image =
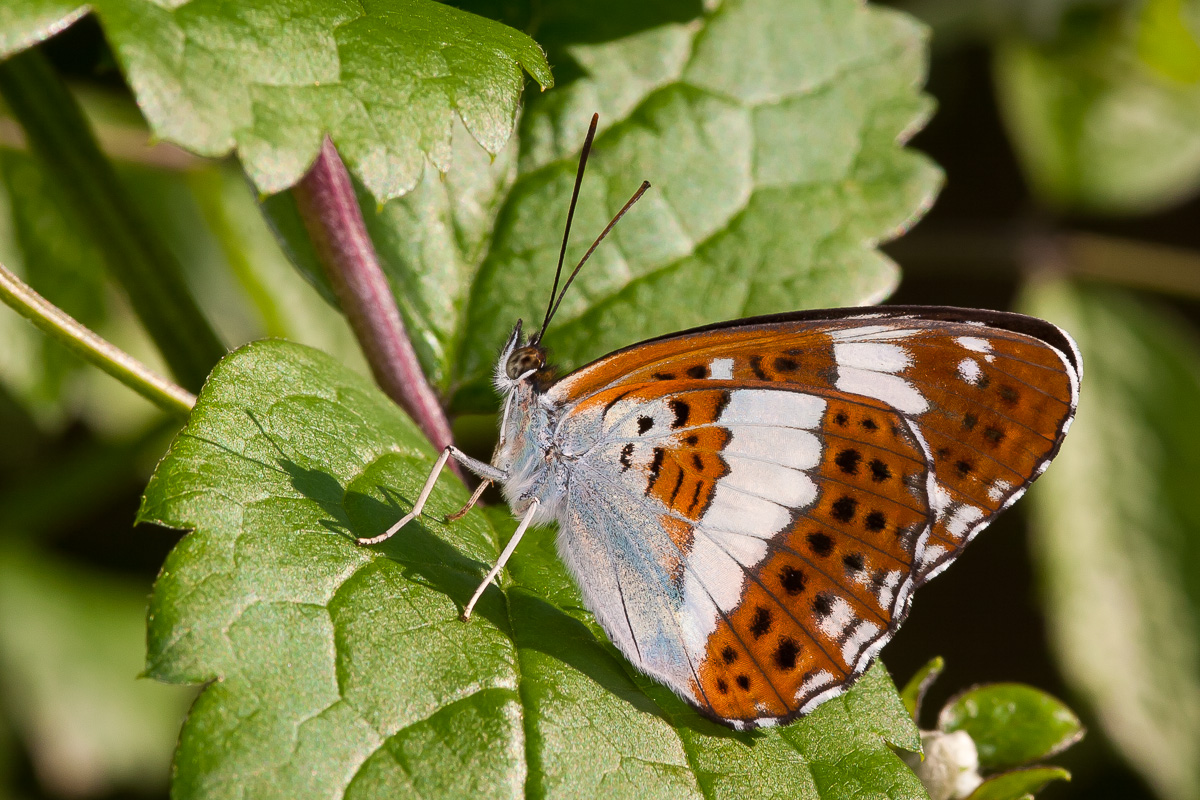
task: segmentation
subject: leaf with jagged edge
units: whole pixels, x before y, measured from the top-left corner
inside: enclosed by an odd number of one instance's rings
[[[223,360],[211,375],[188,422],[151,479],[139,518],[192,530],[168,557],[150,602],[147,673],[165,681],[206,684],[183,728],[175,763],[174,798],[252,797],[543,796],[910,798],[925,797],[919,783],[888,747],[918,748],[918,735],[885,671],[877,665],[850,691],[786,728],[739,734],[702,719],[682,700],[635,672],[601,633],[556,554],[552,528],[535,529],[523,540],[498,588],[488,589],[469,624],[458,621],[462,606],[515,526],[505,510],[473,511],[453,525],[441,520],[468,497],[455,477],[443,473],[421,518],[379,548],[359,548],[351,538],[379,533],[410,507],[434,460],[418,428],[369,382],[318,351],[277,340],[248,345]]]
[[[117,59],[155,135],[206,156],[218,157],[236,150],[255,185],[264,193],[278,192],[296,183],[314,159],[327,132],[349,167],[380,201],[404,194],[419,182],[428,162],[442,172],[451,167],[451,127],[456,117],[487,152],[499,153],[512,131],[526,72],[545,88],[553,83],[545,55],[531,38],[500,23],[430,0],[275,0],[269,3],[244,4],[213,0],[95,0],[88,4],[98,18]],[[82,15],[85,6],[55,0],[7,0],[0,10],[0,58],[47,38]]]
[[[909,227],[932,202],[942,175],[926,157],[902,146],[931,113],[930,99],[920,92],[926,69],[926,31],[906,15],[847,0],[729,0],[689,21],[663,22],[608,41],[540,41],[569,58],[574,75],[556,89],[528,98],[518,135],[496,161],[455,153],[455,168],[444,181],[428,174],[415,191],[378,209],[364,205],[369,228],[426,372],[458,411],[494,409],[488,377],[493,357],[518,317],[535,326],[545,312],[580,148],[592,112],[600,113],[600,129],[583,185],[567,260],[574,263],[643,179],[654,186],[617,227],[568,293],[545,341],[563,366],[578,366],[608,351],[657,334],[727,318],[810,307],[864,304],[881,300],[895,287],[898,271],[874,246]],[[279,198],[268,207],[301,269],[319,284],[323,281],[289,199]],[[681,13],[678,3],[648,3],[661,16]],[[545,35],[580,36],[577,26],[557,35],[552,25]]]

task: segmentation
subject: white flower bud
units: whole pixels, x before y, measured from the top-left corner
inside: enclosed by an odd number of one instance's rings
[[[964,730],[945,734],[939,731],[921,731],[924,760],[917,754],[907,754],[904,758],[924,785],[932,800],[960,800],[970,795],[983,781],[978,772],[979,763],[977,750],[973,740]]]

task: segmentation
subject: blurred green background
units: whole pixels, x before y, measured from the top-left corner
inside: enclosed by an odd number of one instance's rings
[[[1194,502],[1200,479],[1200,200],[1200,3],[1172,0],[1121,3],[1060,0],[927,0],[895,4],[931,24],[933,57],[928,87],[939,111],[911,143],[943,165],[948,181],[931,212],[913,231],[884,248],[904,269],[895,302],[1012,308],[1042,315],[1068,327],[1084,351],[1086,375],[1080,417],[1064,452],[1030,499],[1000,519],[951,570],[920,592],[908,623],[882,656],[899,683],[935,653],[949,665],[926,704],[935,709],[955,690],[984,681],[1025,681],[1067,699],[1091,729],[1087,739],[1056,760],[1075,774],[1042,797],[1200,799],[1200,512]],[[145,596],[177,533],[131,524],[146,479],[175,429],[149,404],[63,351],[7,309],[0,309],[0,672],[0,797],[165,797],[172,747],[192,691],[133,679],[143,666]],[[190,286],[228,344],[272,335],[305,342],[361,365],[357,349],[342,320],[286,262],[235,162],[203,161],[168,145],[152,145],[97,25],[87,17],[42,46],[72,84],[133,197],[185,265]],[[20,128],[0,113],[0,259],[60,306],[143,360],[165,370],[50,182],[24,150]],[[468,447],[487,449],[491,420],[465,419],[457,427]]]

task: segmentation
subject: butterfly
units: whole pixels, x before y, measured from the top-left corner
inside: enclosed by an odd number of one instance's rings
[[[1012,313],[939,307],[875,307],[807,311],[731,321],[651,339],[612,353],[560,378],[549,364],[542,338],[567,288],[598,244],[649,186],[644,182],[587,252],[558,293],[567,237],[597,120],[595,116],[583,148],[550,304],[540,331],[527,339],[518,320],[497,361],[493,382],[504,404],[492,463],[475,460],[452,446],[445,448],[410,512],[381,536],[358,540],[362,545],[384,541],[419,514],[449,457],[484,479],[459,517],[492,481],[499,485],[519,522],[516,532],[463,611],[464,621],[531,525],[558,522],[557,550],[579,585],[584,603],[613,642],[637,669],[662,682],[710,718],[739,730],[788,722],[851,687],[908,615],[914,589],[946,568],[981,529],[1019,497],[1057,454],[1075,412],[1082,372],[1081,357],[1069,335],[1048,322]]]

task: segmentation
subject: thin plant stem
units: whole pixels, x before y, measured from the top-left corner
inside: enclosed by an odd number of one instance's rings
[[[5,267],[0,264],[0,299],[43,331],[91,364],[99,368],[172,415],[187,417],[197,400],[194,395],[156,373],[144,364],[100,337],[41,296]]]
[[[358,340],[377,382],[387,394],[412,416],[436,449],[440,450],[453,443],[450,425],[437,395],[426,379],[407,333],[397,305],[368,234],[349,174],[331,140],[326,138],[311,169],[292,190],[301,216],[335,294]]]

